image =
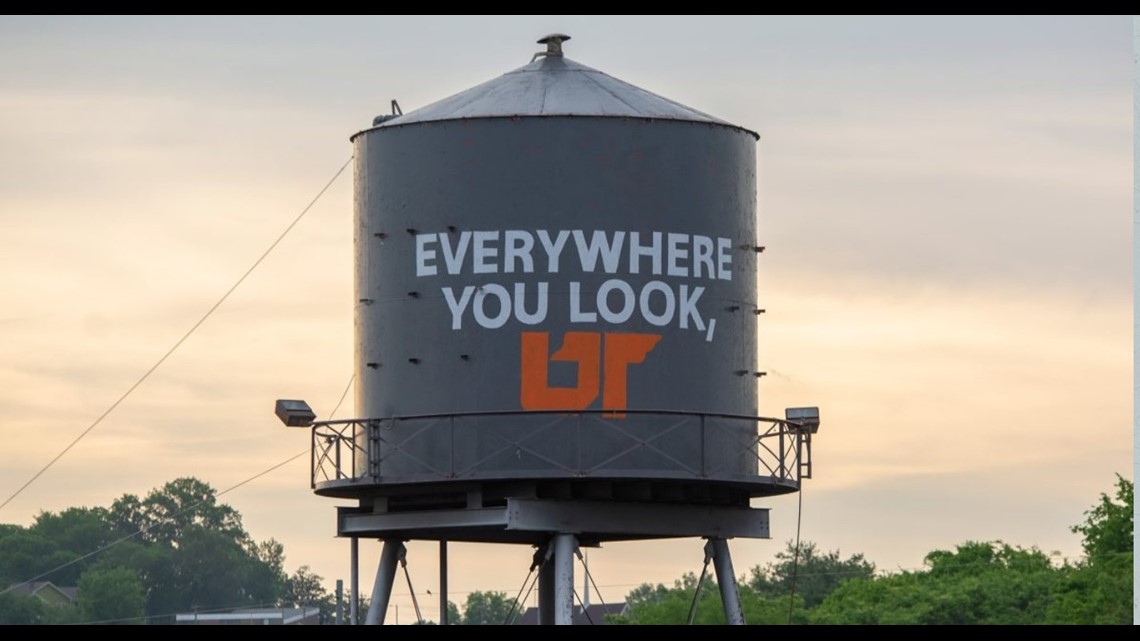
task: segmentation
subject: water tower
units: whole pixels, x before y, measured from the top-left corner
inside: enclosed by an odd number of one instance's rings
[[[358,594],[356,552],[359,537],[384,541],[367,623],[383,623],[397,564],[409,539],[441,542],[441,615],[446,616],[446,541],[536,545],[541,623],[569,623],[573,607],[573,558],[578,548],[614,541],[684,537],[708,538],[729,622],[743,623],[726,539],[769,536],[768,510],[751,507],[751,499],[793,492],[810,473],[810,440],[819,418],[809,407],[780,419],[760,417],[757,402],[757,269],[755,132],[663,98],[562,56],[566,35],[550,35],[528,65],[415,111],[381,116],[355,136],[355,256],[356,408],[361,418],[312,423],[306,407],[278,404],[282,418],[312,427],[312,487],[318,495],[357,500],[357,505],[338,510],[337,535],[352,539],[353,595]]]

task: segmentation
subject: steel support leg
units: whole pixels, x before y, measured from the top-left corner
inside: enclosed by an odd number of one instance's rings
[[[557,534],[554,538],[554,621],[556,625],[572,625],[573,621],[574,589],[574,562],[577,543],[576,537],[572,534]]]
[[[538,619],[540,625],[553,625],[555,616],[555,581],[554,562],[551,555],[545,554],[545,558],[539,567],[538,588]],[[539,555],[544,554],[544,551],[540,550]]]
[[[446,540],[441,540],[439,544],[439,559],[440,573],[439,586],[440,614],[439,621],[440,625],[449,625],[448,614],[448,588],[447,584],[448,576],[448,545]]]
[[[403,542],[397,539],[386,539],[384,543],[365,624],[370,625],[383,625],[391,594],[398,562],[404,547]]]
[[[349,625],[357,625],[359,621],[358,616],[359,588],[359,539],[356,537],[350,537],[350,584]]]
[[[712,548],[714,566],[722,597],[727,623],[731,625],[744,625],[745,622],[741,606],[737,584],[726,539],[718,538],[709,538],[708,543]]]
[[[337,579],[335,585],[335,600],[336,604],[335,613],[335,625],[344,625],[344,610],[343,595],[344,597],[343,582],[341,579]]]

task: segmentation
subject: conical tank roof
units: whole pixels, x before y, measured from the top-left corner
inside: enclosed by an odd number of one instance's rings
[[[548,51],[537,54],[531,63],[464,91],[410,112],[378,122],[372,129],[403,126],[411,124],[464,119],[567,116],[582,117],[622,117],[682,121],[720,125],[747,132],[758,139],[759,134],[656,94],[564,57],[561,52],[561,42],[570,38],[556,33],[538,41],[548,45]]]

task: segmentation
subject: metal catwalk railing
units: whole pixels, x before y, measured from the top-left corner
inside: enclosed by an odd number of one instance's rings
[[[742,480],[760,480],[798,488],[801,481],[811,477],[811,432],[795,421],[743,415],[662,410],[587,410],[569,412],[562,410],[476,412],[351,419],[317,422],[312,426],[311,486],[337,481],[378,482],[388,463],[398,460],[419,470],[417,480],[450,480],[468,478],[497,457],[510,453],[526,454],[560,477],[591,478],[613,471],[613,465],[637,450],[652,452],[668,463],[669,478],[720,479],[733,472],[730,459],[723,455],[726,446],[756,465],[754,477],[750,467]],[[557,459],[529,442],[558,426],[568,427],[577,431],[577,460]],[[453,451],[457,433],[475,427],[502,441],[497,448],[466,460],[457,460]],[[587,461],[582,458],[581,436],[584,426],[604,429],[624,442]],[[693,439],[682,430],[696,430],[697,453],[684,460],[677,455],[676,447],[661,447],[661,439],[674,433]],[[416,454],[407,444],[423,439],[425,434],[441,441],[435,451],[447,450],[448,456]],[[514,435],[494,433],[494,422],[527,419],[528,423]],[[654,428],[650,434],[637,434],[628,427],[631,417],[654,419]],[[720,454],[706,455],[706,446],[718,446]],[[533,422],[546,417],[544,424]]]

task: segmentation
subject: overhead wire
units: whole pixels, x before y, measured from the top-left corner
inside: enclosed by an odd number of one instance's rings
[[[701,573],[695,588],[693,597],[686,620],[686,625],[692,625],[695,619],[696,610],[704,581],[707,575],[708,567],[712,557],[706,552]]]
[[[517,621],[518,615],[522,613],[521,607],[529,598],[540,577],[536,574],[532,580],[527,590],[525,595],[523,595],[522,600],[516,604],[517,609],[514,616],[510,619],[512,624]]]
[[[792,575],[791,580],[788,607],[788,625],[791,625],[794,605],[794,597],[796,589],[800,551],[800,541],[802,517],[803,495],[803,484],[801,481],[798,493],[798,500],[796,530],[796,536],[793,557]]]
[[[92,431],[144,382],[216,311],[280,243],[327,191],[353,160],[354,156],[349,158],[315,196],[238,279],[172,346],[96,419],[28,480],[0,504],[0,511],[21,494]]]
[[[328,420],[332,420],[344,401],[352,387],[355,380],[355,373],[353,373],[341,396],[332,410],[329,414]]]
[[[406,559],[401,559],[401,563],[403,570],[409,589],[412,600],[417,621],[418,624],[422,625],[424,621],[415,591],[412,584],[410,573],[407,567]]]
[[[578,602],[582,612],[585,616],[589,625],[596,625],[586,607],[578,592],[576,588],[572,590],[574,596]]]
[[[580,549],[575,551],[582,565],[584,573],[589,582],[592,584],[600,602],[603,607],[603,611],[607,611],[608,607],[595,580],[590,572],[584,556]]]
[[[532,564],[530,570],[521,585],[515,599],[511,602],[509,611],[502,625],[508,625],[512,623],[516,610],[521,610],[521,604],[525,602],[526,598],[529,597],[530,590],[526,590],[529,582],[532,588],[534,583],[537,579],[535,571],[536,566]],[[525,597],[522,595],[525,589],[527,593]],[[531,580],[534,575],[534,581]]]

